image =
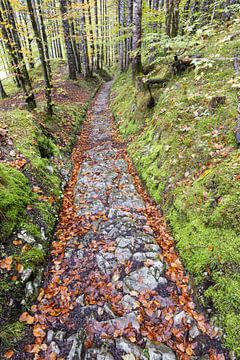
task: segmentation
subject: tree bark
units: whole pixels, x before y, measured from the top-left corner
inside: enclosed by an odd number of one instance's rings
[[[36,104],[35,97],[32,90],[32,86],[23,55],[22,48],[14,16],[13,10],[9,1],[7,0],[4,1],[0,0],[0,27],[2,35],[5,40],[5,43],[9,56],[10,57],[17,75],[19,81],[23,90],[25,97],[25,102],[27,106],[29,111],[30,111],[36,108]],[[5,25],[8,22],[11,26],[11,32],[7,29]]]
[[[45,43],[44,45],[44,40],[41,36],[37,23],[34,12],[33,4],[32,0],[27,0],[27,5],[31,22],[36,39],[38,49],[41,63],[44,77],[45,87],[45,95],[47,102],[47,112],[49,116],[53,116],[53,109],[51,93],[52,86],[51,85],[51,69],[49,61],[50,60],[46,57],[49,56],[47,48],[47,54],[43,51],[45,50],[46,51],[47,44]],[[40,4],[39,0],[36,1],[38,1],[40,21],[40,26],[42,30],[42,35],[45,31],[43,20],[43,17],[41,20],[41,11]],[[45,35],[46,37],[46,32]]]
[[[124,13],[124,0],[118,0],[119,26],[120,26],[119,35],[120,39],[119,42],[119,64],[121,72],[123,72],[125,68],[125,64],[124,45],[123,35],[124,35]]]
[[[80,10],[80,26],[81,46],[81,50],[82,66],[82,70],[84,77],[88,77],[92,75],[91,74],[89,64],[88,48],[86,31],[85,27],[86,25],[86,21],[84,11],[84,6],[85,2],[84,0],[80,0],[81,5],[82,3],[82,7]]]
[[[7,95],[2,84],[1,79],[0,82],[0,98],[3,99],[7,98]]]
[[[142,0],[134,0],[133,3],[133,51],[134,53],[132,61],[132,69],[133,79],[136,79],[136,76],[142,71],[141,52],[141,46],[142,26]]]
[[[96,46],[95,44],[96,52],[96,70],[99,70],[100,68],[100,54],[99,37],[99,27],[98,10],[98,0],[94,0],[94,4],[95,20],[96,38]]]
[[[62,17],[62,21],[64,36],[64,38],[66,50],[68,65],[69,77],[72,81],[77,79],[76,72],[75,64],[74,53],[71,41],[70,32],[70,27],[68,19],[66,18],[67,10],[67,0],[60,0],[60,9]]]

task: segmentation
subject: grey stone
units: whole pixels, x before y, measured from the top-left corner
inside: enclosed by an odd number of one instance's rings
[[[173,351],[170,348],[163,344],[159,344],[159,345],[151,343],[150,341],[147,341],[146,346],[147,351],[148,349],[149,356],[149,360],[177,360],[177,358]]]
[[[125,278],[124,283],[124,290],[125,292],[129,292],[132,290],[139,292],[147,290],[151,290],[155,289],[158,285],[159,283],[163,284],[168,283],[166,279],[159,276],[161,268],[163,267],[150,268],[144,267],[132,273]]]
[[[56,339],[60,341],[63,341],[64,337],[66,333],[65,331],[58,331],[55,336],[55,340]]]
[[[82,306],[85,306],[84,295],[85,294],[81,295],[76,299],[76,302]]]
[[[50,347],[53,353],[54,352],[55,352],[57,356],[58,355],[60,354],[60,350],[57,344],[53,341],[50,343]]]
[[[189,335],[191,339],[194,339],[201,334],[199,330],[196,325],[193,325],[191,329],[189,331]]]
[[[132,254],[130,250],[125,248],[126,249],[119,249],[117,248],[115,252],[116,257],[119,262],[123,264],[124,263],[131,258]]]
[[[47,343],[51,343],[53,339],[54,335],[54,334],[53,330],[49,330],[47,333],[47,340],[46,338]]]
[[[182,323],[183,319],[185,319],[187,315],[184,311],[181,311],[181,312],[175,315],[174,318],[174,326],[180,326]]]
[[[27,269],[24,269],[21,275],[21,280],[22,282],[26,282],[30,277],[33,272],[34,271],[30,268],[25,268]]]
[[[125,310],[130,311],[134,310],[139,307],[137,302],[136,298],[133,297],[128,294],[124,296],[121,300],[121,302],[120,302]]]
[[[157,257],[156,253],[152,252],[142,253],[138,252],[133,255],[133,260],[141,262],[142,261],[146,261],[148,259],[156,259]]]
[[[32,235],[26,234],[28,233],[24,230],[23,230],[17,235],[18,239],[19,239],[29,244],[32,244],[36,242],[34,241],[36,241]]]
[[[27,282],[25,289],[26,296],[27,298],[31,298],[34,294],[34,288],[32,282]]]

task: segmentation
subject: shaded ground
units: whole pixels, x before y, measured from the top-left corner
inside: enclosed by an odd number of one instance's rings
[[[203,315],[197,312],[191,296],[192,292],[180,261],[174,249],[173,240],[167,231],[165,223],[159,212],[143,189],[126,154],[124,146],[118,139],[114,129],[113,120],[108,107],[108,96],[111,83],[107,83],[100,91],[89,113],[73,156],[75,163],[72,179],[66,188],[57,236],[51,254],[51,265],[48,270],[44,286],[39,295],[37,305],[32,306],[33,316],[27,313],[22,314],[21,321],[32,324],[35,344],[25,346],[25,354],[14,354],[15,359],[33,358],[38,359],[104,359],[108,360],[127,359],[157,360],[192,359],[228,359],[227,355],[221,347],[218,334],[205,320]]]
[[[79,87],[78,83],[67,79],[64,82],[62,79],[65,74],[66,76],[66,66],[62,66],[58,71],[58,73],[54,75],[53,80],[53,86],[52,99],[54,104],[58,105],[63,103],[66,104],[78,103],[83,104],[87,101],[89,97],[86,91],[85,91]],[[12,95],[5,99],[1,100],[1,106],[0,110],[7,111],[16,108],[25,108],[24,97],[22,91],[20,91],[13,95]],[[33,89],[37,102],[44,101],[44,83],[42,80],[35,83]],[[82,76],[78,74],[78,81],[84,80]]]

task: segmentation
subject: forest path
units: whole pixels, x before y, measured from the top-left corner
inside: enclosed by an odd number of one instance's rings
[[[111,83],[106,83],[99,92],[89,112],[73,156],[75,166],[72,178],[65,192],[60,222],[57,233],[59,239],[53,243],[52,260],[44,286],[40,293],[38,305],[33,307],[35,314],[34,334],[36,343],[27,347],[27,351],[35,354],[35,358],[47,359],[130,360],[139,359],[143,360],[206,359],[225,359],[217,333],[195,309],[191,296],[191,290],[180,261],[174,249],[173,241],[167,230],[163,218],[142,187],[127,156],[124,145],[117,137],[112,116],[108,108],[108,99]]]

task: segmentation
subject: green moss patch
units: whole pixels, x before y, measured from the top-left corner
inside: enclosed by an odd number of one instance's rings
[[[131,74],[121,74],[113,84],[111,105],[121,134],[128,143],[128,151],[140,176],[154,200],[160,204],[171,227],[181,259],[195,283],[204,289],[204,297],[199,299],[204,303],[214,307],[214,321],[224,329],[226,346],[240,356],[239,320],[240,314],[239,290],[240,286],[239,268],[240,260],[240,182],[239,178],[240,160],[239,150],[236,146],[235,133],[237,110],[237,97],[232,85],[234,81],[234,70],[231,62],[216,61],[211,66],[207,63],[200,64],[194,69],[179,76],[173,76],[165,88],[153,88],[156,105],[152,111],[147,109],[148,94],[141,91],[136,91],[132,83]],[[228,57],[234,55],[240,44],[239,38],[229,41],[227,37],[229,31],[238,31],[236,23],[233,28],[214,31],[209,35],[198,39],[198,45],[190,45],[187,51],[191,54],[198,53],[200,47],[202,56]],[[217,96],[225,96],[225,102],[212,109],[210,100]],[[155,77],[162,77],[167,67],[163,64],[155,70]]]

